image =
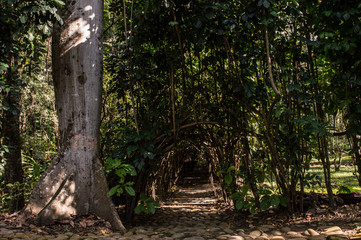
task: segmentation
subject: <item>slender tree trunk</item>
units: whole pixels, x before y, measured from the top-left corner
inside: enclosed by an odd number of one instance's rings
[[[325,179],[325,183],[328,195],[330,206],[335,207],[335,202],[332,190],[331,181],[330,167],[330,163],[328,151],[328,144],[326,136],[321,136],[317,135],[320,158],[323,166],[324,175]],[[322,122],[325,120],[325,116],[323,108],[321,103],[322,101],[321,94],[318,81],[317,66],[315,63],[312,48],[312,46],[308,45],[307,46],[309,65],[309,69],[313,78],[317,81],[314,91],[315,101],[315,107],[316,115],[321,119],[318,121]],[[311,39],[309,31],[308,33],[307,31],[306,36],[307,39]]]
[[[41,224],[49,224],[58,219],[67,218],[73,215],[95,214],[109,221],[115,230],[125,231],[113,204],[107,194],[108,188],[102,166],[99,159],[99,136],[101,101],[102,79],[102,34],[103,0],[66,0],[61,13],[64,21],[63,25],[54,27],[53,42],[53,76],[56,104],[59,122],[59,128],[60,146],[58,154],[42,177],[34,190],[24,213],[37,215]]]
[[[254,197],[256,206],[259,207],[260,205],[260,198],[258,192],[257,182],[255,174],[254,160],[252,159],[251,150],[247,134],[248,133],[244,133],[244,134],[241,141],[242,143],[244,158],[245,164],[247,171],[247,177],[249,180],[249,185]],[[246,112],[242,111],[242,124],[244,129],[247,129],[248,122],[247,119]]]
[[[352,136],[352,143],[354,150],[355,164],[357,167],[357,172],[356,176],[358,181],[358,185],[361,186],[361,158],[360,153],[359,142],[357,138],[357,136]]]
[[[17,85],[17,67],[16,60],[12,56],[11,62],[11,66],[6,75],[6,84],[12,88],[12,90],[6,94],[4,99],[11,108],[5,111],[2,120],[2,136],[3,140],[2,144],[8,148],[8,151],[5,151],[4,156],[5,161],[4,174],[5,191],[11,198],[6,202],[10,212],[18,211],[24,207],[24,199],[22,186],[18,185],[23,183],[23,175],[21,154],[21,150],[20,121],[19,122],[21,91]]]

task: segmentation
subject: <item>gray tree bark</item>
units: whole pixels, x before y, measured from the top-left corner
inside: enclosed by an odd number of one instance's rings
[[[113,204],[107,194],[108,188],[103,169],[98,157],[99,153],[99,136],[102,81],[102,36],[103,0],[66,0],[61,12],[64,22],[63,26],[58,24],[54,26],[52,47],[53,47],[53,76],[56,104],[59,122],[60,148],[58,154],[40,180],[33,192],[29,202],[25,209],[24,213],[38,215],[39,223],[48,224],[58,219],[67,218],[73,215],[95,214],[105,219],[109,220],[115,230],[124,232],[125,228],[122,224]]]

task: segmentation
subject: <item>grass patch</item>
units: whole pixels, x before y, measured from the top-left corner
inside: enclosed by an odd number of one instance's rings
[[[343,186],[348,186],[357,191],[361,192],[361,188],[358,184],[357,178],[354,174],[355,172],[355,168],[350,157],[348,156],[344,156],[339,171],[336,171],[333,163],[331,166],[331,182],[334,194],[337,194],[340,187]],[[321,186],[316,185],[315,187],[311,188],[306,188],[305,191],[313,191],[317,193],[327,193],[324,181],[324,177],[323,168],[321,162],[317,160],[313,160],[311,164],[310,168],[308,172],[317,175],[321,180]]]

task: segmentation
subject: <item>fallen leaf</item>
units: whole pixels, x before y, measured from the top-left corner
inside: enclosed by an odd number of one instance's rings
[[[93,226],[96,222],[96,220],[88,220],[86,223],[88,227]]]
[[[86,228],[87,227],[87,223],[85,221],[81,221],[80,223],[79,221],[80,226],[84,228]]]
[[[111,224],[107,221],[106,223],[105,221],[105,225],[107,228],[111,228]]]
[[[36,228],[36,226],[32,224],[30,224],[29,227],[32,228]]]
[[[16,213],[13,213],[7,216],[7,218],[10,218],[15,217],[19,215],[19,212],[14,212]]]

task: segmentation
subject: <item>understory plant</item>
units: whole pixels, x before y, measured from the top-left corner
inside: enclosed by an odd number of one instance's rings
[[[152,197],[147,196],[146,194],[142,193],[140,196],[140,202],[141,202],[134,210],[135,213],[138,214],[143,212],[146,214],[150,214],[148,213],[154,214],[156,210],[155,207],[160,207],[160,206],[159,202],[155,201]]]

